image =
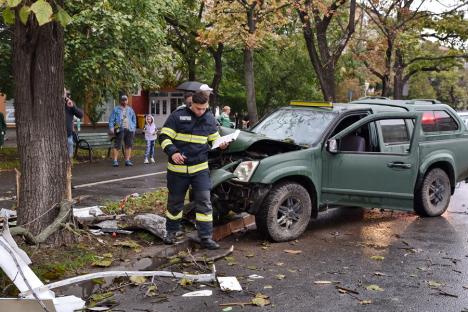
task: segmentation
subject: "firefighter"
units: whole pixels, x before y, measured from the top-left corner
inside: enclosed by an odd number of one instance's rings
[[[192,96],[192,106],[178,108],[169,116],[162,129],[159,138],[159,143],[169,159],[167,170],[167,186],[169,191],[166,216],[166,227],[167,233],[164,239],[164,244],[174,244],[176,240],[176,234],[179,230],[183,212],[184,199],[189,186],[192,186],[196,215],[196,224],[201,247],[208,249],[218,249],[219,245],[212,239],[213,224],[212,207],[210,197],[211,183],[208,166],[208,152],[210,148],[210,144],[220,137],[214,116],[208,109],[208,98],[203,92],[197,92]],[[229,144],[224,144],[219,148],[224,149]]]

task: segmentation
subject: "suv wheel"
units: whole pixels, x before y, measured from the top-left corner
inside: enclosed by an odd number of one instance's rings
[[[435,168],[428,172],[425,176],[420,187],[416,192],[415,197],[415,211],[419,216],[428,217],[439,216],[445,212],[449,204],[451,195],[451,187],[449,178],[445,172],[445,171],[439,168]]]
[[[257,229],[271,240],[278,242],[287,241],[295,239],[303,233],[307,227],[311,216],[311,200],[308,191],[302,186],[296,183],[283,183],[274,187],[267,196],[256,216],[256,221]]]

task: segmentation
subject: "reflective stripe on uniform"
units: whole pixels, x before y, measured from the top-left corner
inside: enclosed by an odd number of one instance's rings
[[[176,135],[174,139],[177,140],[191,143],[206,144],[208,138],[205,136],[201,136],[189,134],[180,133],[176,133]]]
[[[196,213],[196,221],[205,222],[211,222],[213,221],[213,217],[212,214],[208,214]]]
[[[165,134],[169,136],[170,138],[174,139],[177,133],[172,129],[167,127],[163,127],[161,130],[161,134]]]
[[[173,215],[168,211],[166,211],[166,217],[171,220],[178,220],[182,218],[183,213],[181,210],[177,215]]]
[[[220,136],[221,135],[217,132],[214,133],[209,135],[208,137],[208,141],[213,141],[219,138]]]
[[[181,173],[185,173],[192,174],[203,170],[208,169],[208,162],[205,162],[195,165],[188,166],[184,165],[179,165],[168,163],[167,169],[174,172]]]
[[[161,144],[162,149],[164,149],[169,145],[173,144],[173,142],[169,139],[165,139]]]

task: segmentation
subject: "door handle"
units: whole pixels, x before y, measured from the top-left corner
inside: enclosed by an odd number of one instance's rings
[[[389,162],[391,163],[387,163],[387,167],[392,168],[409,169],[413,166],[412,165],[408,163],[398,162]]]

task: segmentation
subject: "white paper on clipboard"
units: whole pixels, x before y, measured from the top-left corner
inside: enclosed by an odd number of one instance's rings
[[[236,131],[228,135],[223,136],[215,140],[212,145],[212,149],[218,148],[220,145],[226,142],[228,143],[236,140],[240,132],[240,130],[236,130]]]

